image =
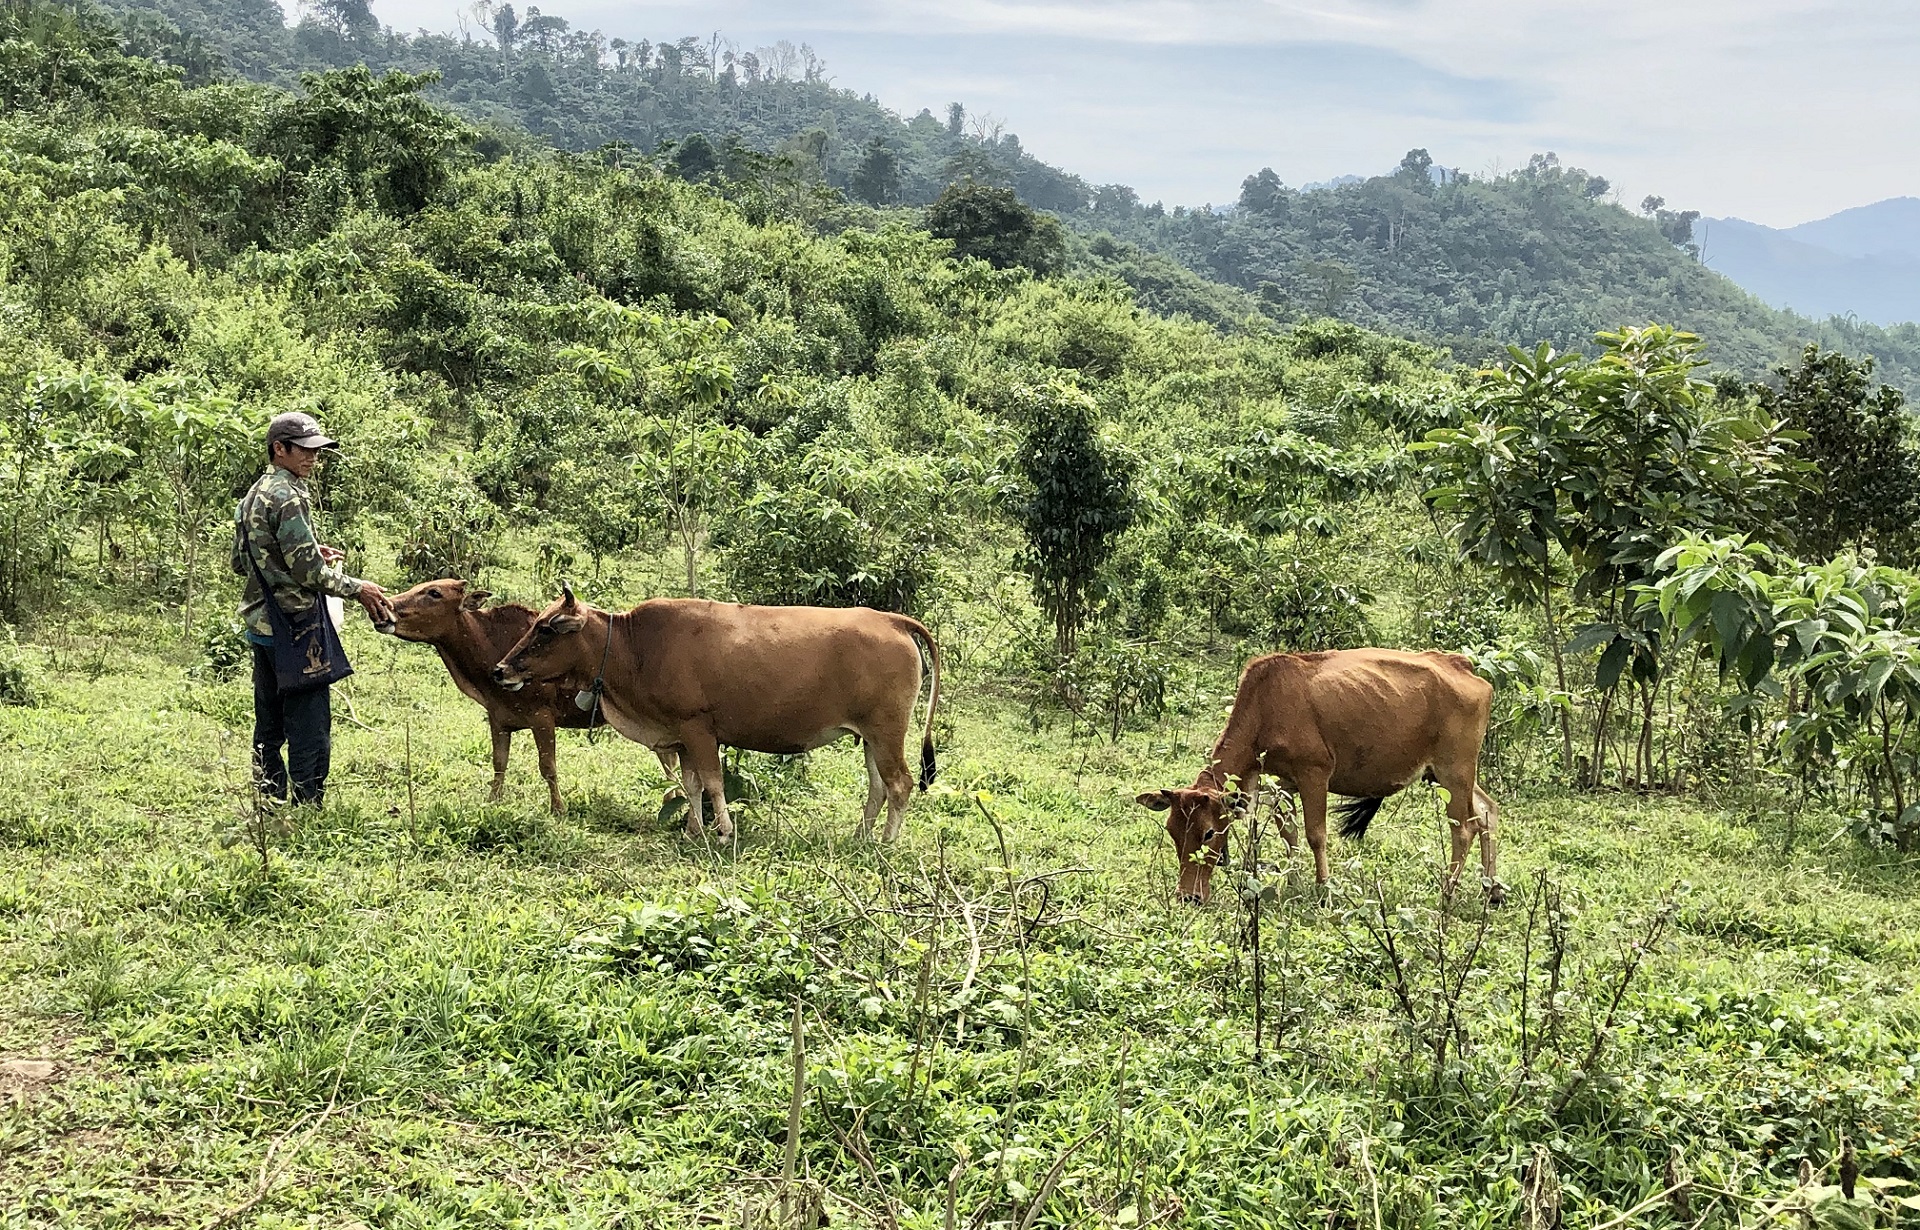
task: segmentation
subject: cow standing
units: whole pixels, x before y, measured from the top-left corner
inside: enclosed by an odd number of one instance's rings
[[[500,685],[515,689],[563,680],[596,681],[606,722],[623,735],[663,753],[678,753],[689,812],[685,830],[691,838],[703,833],[702,790],[713,800],[716,835],[731,838],[734,828],[724,795],[721,746],[788,755],[808,751],[852,733],[864,742],[869,784],[860,833],[867,836],[883,803],[888,810],[884,839],[895,839],[915,783],[904,751],[923,674],[919,642],[925,643],[931,677],[921,755],[920,788],[930,786],[936,768],[931,732],[939,695],[939,656],[928,629],[910,617],[863,608],[764,607],[685,599],[651,599],[620,615],[579,602],[568,586],[500,660],[491,677]]]
[[[575,705],[573,692],[552,683],[512,690],[493,682],[494,664],[531,628],[537,613],[517,603],[483,607],[488,591],[468,588],[465,581],[450,578],[424,582],[391,599],[393,622],[379,628],[401,639],[433,645],[459,690],[485,708],[492,742],[493,777],[489,797],[496,802],[502,794],[513,732],[531,729],[536,744],[540,771],[549,788],[551,811],[561,814],[565,808],[557,780],[556,727],[587,728],[595,721],[591,714]],[[662,753],[661,764],[670,777],[678,776],[677,758]]]
[[[1495,829],[1498,806],[1476,783],[1478,754],[1490,719],[1492,686],[1472,672],[1470,661],[1456,654],[1368,649],[1263,656],[1250,662],[1243,672],[1227,726],[1191,788],[1141,793],[1136,803],[1169,814],[1166,825],[1181,858],[1179,892],[1184,899],[1205,902],[1213,866],[1225,860],[1227,833],[1233,817],[1257,791],[1263,774],[1299,797],[1307,842],[1314,856],[1317,882],[1324,887],[1330,876],[1326,847],[1328,793],[1351,796],[1340,809],[1343,837],[1362,836],[1384,799],[1423,777],[1447,790],[1452,846],[1448,885],[1457,885],[1469,847],[1478,836],[1488,896],[1496,905],[1505,895],[1496,877]]]

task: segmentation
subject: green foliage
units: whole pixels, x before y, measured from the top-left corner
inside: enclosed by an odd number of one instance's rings
[[[0,7],[0,578],[25,623],[0,646],[0,690],[23,661],[36,707],[0,706],[0,848],[0,1053],[57,1056],[57,1092],[25,1089],[0,1134],[27,1221],[223,1221],[384,1224],[746,1221],[793,1150],[850,1224],[1063,1225],[1508,1224],[1554,1165],[1569,1225],[1632,1220],[1679,1144],[1702,1181],[1687,1219],[1780,1199],[1840,1217],[1819,1171],[1852,1150],[1868,1200],[1915,1176],[1911,869],[1877,847],[1907,840],[1918,776],[1909,578],[1854,559],[1809,568],[1717,540],[1744,528],[1778,546],[1799,499],[1789,431],[1744,393],[1707,391],[1692,339],[1660,328],[1611,335],[1589,359],[1530,351],[1486,379],[1462,379],[1438,352],[1334,319],[1277,327],[1305,305],[1361,313],[1458,236],[1530,230],[1533,256],[1501,248],[1497,323],[1471,270],[1450,285],[1466,336],[1531,337],[1541,270],[1620,221],[1593,184],[1545,163],[1475,195],[1418,157],[1360,194],[1297,194],[1256,182],[1245,217],[1174,214],[1036,170],[1009,136],[928,115],[903,124],[825,84],[816,57],[691,44],[615,47],[532,10],[488,9],[489,41],[394,37],[351,0],[322,4],[293,33],[249,3],[155,0],[170,15],[281,33],[269,71],[369,62],[290,91],[211,81],[210,50],[146,22],[137,36],[183,71],[126,57],[99,21],[60,5]],[[190,591],[227,600],[238,581],[205,564],[272,411],[311,409],[346,445],[315,482],[329,534],[372,576],[481,569],[501,595],[532,601],[587,556],[604,606],[695,588],[721,598],[875,603],[921,611],[942,645],[941,783],[916,800],[898,849],[847,842],[865,763],[844,745],[726,778],[748,815],[735,845],[686,844],[653,762],[620,740],[560,736],[575,811],[558,823],[519,752],[502,799],[483,804],[489,741],[435,656],[349,627],[355,721],[336,725],[338,777],[324,818],[245,810],[247,699],[223,620],[200,620],[202,662],[167,635]],[[1463,648],[1497,687],[1488,759],[1516,884],[1547,868],[1525,908],[1494,912],[1433,896],[1432,800],[1413,788],[1361,846],[1336,847],[1335,910],[1298,901],[1271,841],[1213,909],[1169,903],[1164,839],[1127,798],[1201,764],[1246,656],[1361,642]],[[899,159],[899,201],[925,204],[958,179],[1145,234],[1081,247],[1052,275],[951,257],[952,242],[835,198],[880,136]],[[1202,282],[1166,254],[1196,266],[1282,216],[1327,233],[1242,290]],[[1592,768],[1642,748],[1624,782],[1669,796],[1572,795],[1541,779],[1551,732],[1578,719]],[[1701,289],[1653,224],[1628,218],[1618,282]],[[1429,458],[1458,497],[1435,526],[1410,479],[1405,439],[1440,430]],[[577,152],[463,127],[430,96],[493,126],[515,117]],[[649,155],[601,141],[616,121],[646,140],[739,132]],[[1680,878],[1698,885],[1654,943],[1641,921]],[[1796,827],[1870,836],[1790,861]],[[1660,587],[1717,566],[1703,609]],[[1370,233],[1341,228],[1375,198],[1400,210]],[[1362,935],[1370,901],[1401,962]],[[1716,356],[1745,368],[1738,330]]]
[[[1020,480],[1007,494],[1009,510],[1026,538],[1019,562],[1032,584],[1035,600],[1054,625],[1056,654],[1063,660],[1073,657],[1077,636],[1099,594],[1102,569],[1137,514],[1133,459],[1099,438],[1093,400],[1074,386],[1058,381],[1040,388],[1020,387],[1012,391],[1013,404],[1026,429],[1013,463]]]
[[[1020,201],[1011,189],[967,181],[949,186],[925,213],[926,229],[936,237],[951,240],[955,256],[981,259],[997,268],[1026,267],[1041,276],[1059,271],[1064,258],[1065,238],[1057,222]]]
[[[1572,577],[1569,596],[1597,615],[1564,646],[1576,654],[1595,649],[1596,737],[1587,780],[1597,785],[1607,713],[1622,682],[1640,691],[1643,712],[1634,768],[1637,781],[1653,779],[1653,697],[1672,661],[1661,623],[1631,597],[1637,587],[1651,582],[1663,553],[1687,535],[1737,525],[1778,537],[1807,466],[1790,455],[1795,436],[1781,423],[1743,401],[1723,403],[1693,373],[1704,364],[1697,337],[1658,326],[1600,335],[1605,351],[1591,362],[1541,346],[1531,353],[1514,348],[1509,365],[1482,374],[1477,418],[1461,426],[1434,429],[1414,447],[1428,459],[1431,506],[1448,517],[1447,532],[1464,558],[1487,566],[1514,604],[1539,603],[1555,658],[1558,690],[1568,692],[1561,629],[1554,607],[1556,560],[1563,558]],[[1571,733],[1563,718],[1563,757],[1572,768]]]
[[[412,498],[400,516],[401,533],[394,557],[394,565],[409,584],[452,576],[476,581],[496,558],[496,538],[504,519],[499,508],[470,485],[455,476]]]
[[[723,894],[708,886],[680,901],[633,904],[617,911],[609,928],[576,936],[571,948],[583,958],[616,973],[696,974],[710,976],[733,995],[774,997],[805,985],[813,970],[813,958],[806,935],[789,904],[770,894],[754,894],[752,900]]]
[[[902,185],[898,158],[883,137],[877,135],[870,139],[848,186],[853,198],[873,206],[891,205],[898,200]]]
[[[360,66],[323,73],[302,74],[302,96],[279,99],[265,117],[261,137],[264,149],[310,185],[306,209],[323,202],[331,210],[373,206],[397,214],[417,212],[438,194],[453,173],[454,158],[475,139],[474,130],[420,96],[437,75],[392,71],[378,77]],[[315,235],[331,227],[316,226]]]
[[[1911,625],[1920,615],[1920,581],[1906,573],[1847,557],[1808,566],[1738,538],[1689,538],[1662,555],[1666,576],[1638,587],[1641,608],[1656,611],[1681,635],[1700,645],[1748,693],[1740,711],[1750,724],[1757,698],[1781,696],[1783,680],[1806,699],[1790,706],[1779,732],[1781,750],[1802,777],[1818,776],[1832,789],[1835,770],[1852,769],[1869,797],[1867,835],[1908,852],[1920,839],[1920,632]]]
[[[756,492],[727,514],[715,533],[731,592],[757,603],[870,607],[913,614],[922,614],[936,590],[940,559],[962,540],[957,518],[980,501],[967,499],[967,485],[979,482],[959,465],[942,466],[918,457],[865,457],[818,443],[774,469],[759,472]]]
[[[0,624],[0,705],[31,706],[38,703],[40,696],[36,670],[31,666],[19,643],[14,629],[9,625]]]
[[[1589,347],[1594,334],[1625,322],[1668,321],[1713,340],[1719,364],[1755,378],[1812,343],[1874,356],[1889,382],[1911,393],[1920,386],[1920,325],[1879,328],[1838,319],[1816,323],[1766,306],[1696,260],[1690,240],[1694,211],[1666,210],[1664,200],[1642,217],[1610,201],[1608,183],[1549,154],[1533,156],[1526,167],[1490,177],[1431,166],[1424,151],[1414,150],[1393,173],[1327,189],[1291,190],[1269,169],[1247,177],[1235,211],[1144,207],[1131,193],[1103,191],[1090,211],[1065,215],[1076,228],[1173,259],[1196,273],[1246,292],[1273,319],[1336,314],[1380,332],[1412,337],[1445,347],[1466,362],[1495,362],[1508,344],[1546,344],[1564,352]]]
[[[250,645],[245,638],[243,627],[237,619],[206,620],[201,629],[198,657],[189,672],[199,678],[215,681],[226,681],[240,678],[246,674],[252,659]]]
[[[1913,558],[1915,525],[1920,519],[1920,447],[1916,446],[1903,395],[1891,386],[1871,387],[1873,359],[1856,360],[1809,345],[1797,365],[1777,367],[1778,388],[1762,383],[1750,387],[1763,409],[1805,436],[1797,453],[1816,466],[1824,482],[1800,494],[1791,513],[1795,544],[1801,554],[1812,559],[1829,559],[1845,547],[1871,547],[1885,560],[1899,564]]]

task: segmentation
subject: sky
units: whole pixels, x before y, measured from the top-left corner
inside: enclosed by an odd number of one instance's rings
[[[1034,155],[1098,183],[1123,182],[1170,206],[1233,202],[1246,175],[1269,166],[1290,186],[1388,170],[1417,145],[1442,164],[1477,173],[1510,169],[1543,150],[1609,179],[1629,204],[1656,193],[1676,207],[1785,227],[1893,196],[1920,195],[1919,3],[1914,0],[1379,0],[712,0],[549,0],[544,11],[613,37],[658,40],[717,33],[745,51],[783,39],[812,45],[836,85],[872,95],[903,116],[961,101],[970,114],[995,116]],[[465,7],[456,0],[374,0],[375,15],[399,29],[455,30]]]

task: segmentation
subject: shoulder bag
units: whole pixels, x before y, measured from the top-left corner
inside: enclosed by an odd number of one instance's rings
[[[330,685],[354,673],[332,620],[327,615],[324,601],[316,600],[307,616],[296,621],[281,608],[259,568],[243,525],[235,526],[239,546],[261,588],[269,623],[273,630],[272,656],[279,691],[294,692]]]

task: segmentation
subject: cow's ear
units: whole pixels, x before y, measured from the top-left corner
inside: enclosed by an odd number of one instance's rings
[[[482,589],[468,590],[463,597],[461,605],[463,610],[476,611],[481,609],[486,599],[491,596],[490,592]]]
[[[584,625],[586,621],[583,615],[556,615],[548,623],[548,627],[556,634],[563,635],[577,633]]]
[[[1237,817],[1243,817],[1248,813],[1250,798],[1246,793],[1236,790],[1224,798],[1232,814]]]
[[[1168,811],[1172,805],[1172,792],[1164,789],[1145,793],[1136,796],[1135,802],[1139,805],[1155,811]]]

